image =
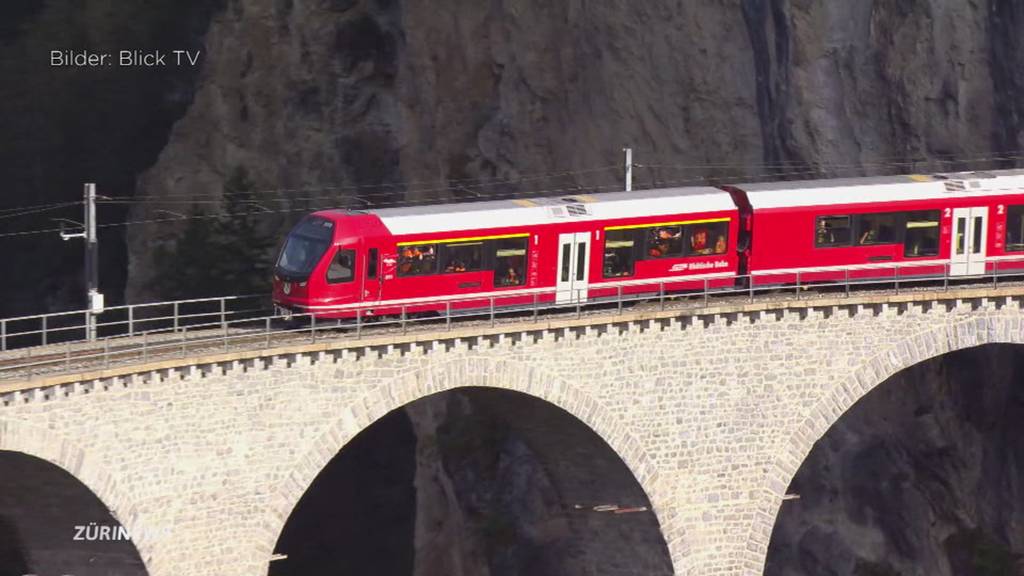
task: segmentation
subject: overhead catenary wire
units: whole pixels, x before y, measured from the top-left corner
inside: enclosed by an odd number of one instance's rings
[[[860,171],[864,166],[852,164],[815,168],[807,166],[797,170],[791,169],[785,172],[778,171],[760,174],[741,173],[705,176],[696,176],[684,179],[663,180],[653,179],[648,182],[663,183],[674,182],[678,184],[712,182],[727,180],[775,178],[784,177],[825,175],[846,171]],[[311,202],[323,200],[335,202],[354,201],[363,201],[374,194],[356,197],[348,195],[334,195],[268,198],[241,201],[242,204],[249,204],[259,207],[266,213],[275,211],[260,207],[258,203],[278,203]],[[186,205],[225,205],[226,199],[207,200],[203,199],[166,199],[146,197],[135,199],[116,199],[101,201],[106,204],[144,205],[148,204],[163,205],[181,204]],[[407,199],[391,202],[372,202],[370,207],[379,208],[393,206],[405,206],[452,199],[447,197],[433,198]],[[498,199],[512,195],[531,195],[565,191],[572,189],[544,189],[531,191],[520,191],[502,194],[488,194],[480,198]],[[438,192],[450,191],[449,188],[438,188],[429,191]],[[900,166],[885,164],[877,164],[877,166],[887,166],[895,169]],[[618,186],[617,184],[596,185],[600,187]],[[595,186],[579,186],[580,191]],[[652,165],[637,165],[642,168],[650,168]]]
[[[329,209],[333,208],[344,209],[345,206],[332,205],[319,207],[305,207],[277,210],[269,210],[228,213],[216,213],[196,215],[186,217],[166,218],[119,223],[104,224],[103,227],[109,227],[159,222],[168,222],[196,218],[217,218],[230,216],[270,214],[297,212]],[[690,184],[695,184],[738,178],[754,179],[784,176],[806,176],[820,174],[819,170],[799,170],[781,173],[776,172],[756,175],[742,174],[735,174],[716,177],[697,177],[669,180],[658,180],[654,183],[665,186],[676,186]],[[579,186],[563,188],[516,192],[488,196],[488,199],[502,199],[510,196],[539,195],[554,193],[571,192],[575,193],[608,190],[617,190],[622,187],[620,183],[583,187]],[[439,199],[422,199],[377,203],[373,208],[384,208],[392,206],[407,206],[439,201]],[[325,196],[324,200],[333,200]]]
[[[192,192],[171,192],[157,196],[112,196],[104,203],[137,203],[142,202],[165,203],[187,203],[195,199],[207,197],[220,199],[241,196],[251,197],[258,196],[260,201],[271,200],[266,196],[276,194],[290,194],[300,192],[320,192],[350,190],[354,191],[387,188],[394,190],[358,194],[359,198],[393,197],[396,193],[477,192],[470,188],[494,187],[531,181],[621,170],[621,166],[615,165],[576,170],[569,170],[512,177],[502,177],[404,183],[394,183],[286,188],[245,191],[239,190]],[[879,159],[872,162],[841,164],[819,163],[799,161],[782,161],[774,163],[712,163],[687,165],[634,163],[634,167],[644,169],[682,170],[703,170],[719,168],[785,169],[817,167],[817,173],[828,174],[835,171],[885,167],[899,168],[936,163],[946,164],[994,161],[1024,161],[1024,155],[1004,155],[997,156],[981,156],[945,159],[939,157],[927,159],[893,160]],[[739,174],[738,178],[762,177],[758,175]],[[315,196],[309,198],[329,198],[335,196]],[[185,201],[174,201],[173,198],[185,198]],[[292,201],[306,198],[290,197]],[[431,187],[419,188],[423,184]]]
[[[490,193],[485,196],[477,195],[482,200],[503,199],[516,196],[528,197],[561,192],[571,192],[576,193],[602,190],[619,189],[622,183],[617,182],[605,184],[581,185],[566,187],[496,193]],[[139,198],[141,199],[113,199],[99,202],[105,204],[142,205],[167,205],[172,204],[195,205],[224,205],[227,200],[179,199]],[[329,201],[337,203],[346,201],[363,202],[367,196],[337,195],[291,197],[281,198],[261,198],[257,200],[238,201],[242,204],[257,206],[261,203],[278,202],[287,203],[317,201]],[[436,197],[432,198],[419,198],[385,202],[372,202],[370,208],[402,207],[456,200],[449,197]],[[786,175],[805,175],[811,173],[805,170],[783,173],[775,173],[759,175],[731,175],[724,178],[743,177],[753,178]],[[703,182],[707,179],[701,176],[685,179],[676,179],[679,184]],[[289,212],[294,210],[272,210],[262,209],[261,213],[270,213]],[[352,206],[336,204],[322,209],[333,207],[338,208],[352,208]],[[451,190],[447,188],[440,188],[432,191],[441,192]],[[171,220],[180,220],[188,217],[179,217]],[[243,212],[238,214],[257,213],[255,212]],[[306,210],[304,206],[295,210]]]
[[[43,204],[26,206],[13,207],[11,208],[0,209],[0,216],[16,212],[31,211],[40,211],[59,208],[76,205],[81,205],[82,201],[68,201],[70,202]]]
[[[319,207],[303,207],[275,210],[256,210],[243,212],[200,214],[183,217],[154,219],[105,224],[98,226],[104,228],[161,222],[168,222],[195,219],[221,218],[231,216],[279,214],[297,212],[305,212],[330,209],[346,209],[346,206],[330,205]],[[605,185],[582,187],[572,187],[524,192],[518,192],[488,196],[487,199],[499,199],[526,194],[539,194],[569,192],[575,193],[617,189],[622,186],[618,183]],[[385,202],[374,204],[373,208],[399,207],[423,204],[436,203],[444,199],[425,199],[421,201],[407,201]]]
[[[219,218],[233,216],[281,214],[300,212],[306,212],[333,208],[342,209],[347,207],[334,204],[328,206],[316,207],[302,207],[274,210],[256,210],[241,212],[220,212],[193,215],[102,224],[98,224],[97,228],[111,228],[134,225],[167,222],[180,222],[184,220]],[[498,199],[527,194],[535,195],[540,194],[568,192],[575,193],[617,189],[622,186],[618,183],[605,185],[581,187],[579,186],[502,194],[488,195],[487,199]],[[430,198],[432,199],[410,200],[374,203],[374,208],[407,206],[441,202],[445,199]],[[0,238],[7,237],[56,232],[61,228],[50,228],[48,229],[6,233],[0,233]],[[364,208],[363,205],[356,208]]]
[[[748,167],[789,169],[787,168],[817,166],[824,171],[842,169],[860,169],[874,167],[883,167],[903,168],[909,166],[927,165],[932,163],[949,164],[994,161],[1019,161],[1024,160],[1024,155],[1002,155],[1000,156],[984,156],[961,158],[945,159],[937,157],[933,158],[912,159],[900,161],[896,160],[878,160],[869,162],[842,164],[820,163],[808,161],[786,161],[753,165],[742,163],[701,164],[686,165],[666,164],[634,164],[638,168],[691,170],[717,168],[743,168]]]
[[[64,228],[50,228],[46,229],[33,230],[17,232],[0,233],[0,238],[7,237],[27,236],[29,235],[44,234],[48,233],[61,232],[65,230]]]
[[[769,177],[779,177],[817,175],[826,175],[847,171],[860,171],[866,167],[890,167],[894,169],[901,168],[912,163],[887,163],[824,165],[815,168],[811,165],[790,165],[787,172],[774,172],[763,174],[748,174],[744,173],[695,177],[694,181],[719,181],[725,179],[755,179]],[[221,205],[225,203],[226,199],[205,200],[206,194],[184,199],[157,197],[146,197],[138,198],[116,197],[100,202],[107,204],[143,205],[148,204],[170,205],[175,204],[198,205],[206,204]],[[306,202],[321,200],[341,201],[347,198],[358,201],[364,201],[376,197],[391,197],[392,193],[378,193],[355,196],[343,195],[328,195],[272,198],[262,197],[256,199],[240,201],[244,204],[258,205],[259,202],[274,203],[290,203],[302,201]],[[696,167],[705,168],[712,166],[721,167],[732,167],[728,164],[683,166],[665,165],[635,164],[636,168],[663,169],[687,169]],[[1024,156],[1018,157],[1003,156],[956,160],[955,162],[987,161],[994,160],[1024,160]],[[434,201],[430,199],[407,199],[394,203],[365,202],[374,207],[381,207],[385,205],[403,205],[412,204],[418,201]],[[433,192],[473,191],[462,188],[439,187],[415,191],[420,193]],[[498,194],[474,194],[479,197],[496,198],[502,196]],[[577,174],[582,172],[566,172],[558,174]],[[551,190],[540,190],[542,194]],[[521,192],[526,195],[531,192]],[[740,168],[745,166],[735,165]]]
[[[221,197],[236,195],[258,195],[339,190],[368,190],[384,188],[391,188],[404,192],[457,191],[463,186],[477,187],[506,184],[616,170],[621,170],[620,164],[599,167],[526,174],[518,176],[448,179],[412,182],[296,187],[242,191],[234,190],[198,193],[190,192],[168,192],[159,197],[117,196],[104,197],[113,200],[158,200],[165,198],[181,196],[191,198],[204,196]],[[935,163],[955,163],[997,161],[1024,161],[1024,150],[1011,150],[999,154],[967,152],[973,156],[957,157],[953,154],[936,154],[929,158],[884,157],[868,162],[841,164],[823,163],[806,160],[784,160],[768,163],[737,162],[733,163],[663,164],[633,163],[633,167],[651,169],[669,169],[690,170],[720,168],[784,168],[818,166],[824,171],[848,168],[855,169],[877,166],[902,167],[912,165]],[[72,205],[79,202],[25,206],[0,209],[0,213],[41,208]],[[388,191],[378,195],[392,195],[395,191]],[[373,194],[361,194],[362,197],[373,197]],[[418,188],[418,186],[432,186],[429,188]]]
[[[457,191],[464,187],[474,187],[493,186],[587,174],[622,169],[618,164],[577,170],[566,170],[544,173],[536,173],[513,177],[502,177],[424,181],[404,183],[389,183],[318,186],[249,190],[234,190],[226,186],[227,191],[205,192],[201,193],[173,192],[162,194],[159,198],[182,196],[191,198],[204,196],[225,197],[240,195],[265,195],[304,192],[323,192],[335,190],[374,190],[384,188],[394,189],[389,191],[365,194],[360,194],[360,197],[391,196],[399,192],[406,192]],[[157,197],[109,196],[112,200],[125,199],[145,199]]]
[[[268,198],[267,194],[304,191],[309,192],[332,190],[354,190],[364,188],[374,189],[377,185],[347,186],[300,189],[285,189],[243,192],[236,192],[227,196],[218,192],[168,194],[157,197],[150,196],[136,197],[113,196],[100,202],[107,204],[223,204],[230,198],[240,195],[245,195],[246,199],[238,201],[244,204],[256,204],[260,202],[292,202],[324,199],[337,200],[348,198],[374,207],[403,205],[427,201],[435,201],[435,198],[406,199],[395,202],[382,202],[372,201],[373,198],[392,198],[396,192],[384,192],[336,195]],[[613,170],[620,170],[621,166],[608,166],[598,168],[570,171],[555,172],[526,178],[482,181],[478,184],[464,184],[457,186],[440,186],[432,188],[408,189],[401,192],[419,194],[429,193],[469,193],[478,198],[494,198],[505,195],[491,193],[483,194],[469,188],[483,188],[489,186],[498,186],[538,180],[580,175]],[[528,191],[514,192],[514,194],[525,194],[551,192],[551,188],[532,192]],[[209,197],[215,200],[202,200]]]
[[[331,196],[286,199],[292,201],[325,200],[336,204],[318,207],[310,206],[272,210],[264,208],[242,212],[218,212],[207,214],[181,215],[170,218],[160,218],[102,224],[97,227],[105,229],[146,224],[177,222],[194,219],[211,219],[235,216],[280,214],[312,211],[335,208],[340,209],[353,208],[336,203],[346,198],[363,203],[366,195],[337,197]],[[797,176],[829,175],[838,170],[863,170],[865,164],[837,165],[825,165],[815,169],[805,163],[802,170],[778,171],[756,174],[745,173],[705,176],[666,180],[649,179],[651,186],[675,186],[713,183],[722,183],[729,180],[741,180],[750,181],[771,178],[783,178]],[[566,187],[493,194],[488,194],[481,198],[494,200],[512,197],[526,197],[568,192],[576,194],[621,189],[621,183],[602,185],[578,185]],[[372,203],[372,208],[408,206],[443,202],[452,198],[425,198],[419,199]],[[102,203],[118,204],[167,203],[158,199],[143,198],[110,197]],[[59,232],[62,228],[47,228],[47,229],[0,233],[0,238]],[[947,162],[971,162],[1016,159],[1024,159],[1016,156],[990,156],[983,158],[951,160]],[[883,166],[895,169],[906,163],[878,163],[873,166]],[[266,202],[267,198],[261,198],[257,201],[242,201],[242,204],[258,205],[258,202]],[[206,203],[224,205],[224,200],[213,200]],[[458,191],[447,187],[434,189],[434,191]],[[652,168],[659,165],[636,165],[640,167]],[[573,174],[569,171],[549,174]],[[179,203],[196,203],[189,199]],[[366,207],[361,205],[354,208],[361,209]],[[737,164],[737,168],[748,167]],[[81,204],[72,202],[65,205]],[[602,168],[589,171],[606,170]]]
[[[1000,152],[984,151],[967,151],[954,154],[933,154],[927,157],[883,156],[872,158],[867,158],[862,161],[846,163],[833,163],[825,161],[817,161],[813,159],[795,160],[779,160],[772,162],[713,162],[690,164],[646,164],[650,166],[682,166],[691,168],[724,167],[783,167],[797,165],[846,166],[862,166],[888,164],[895,165],[904,165],[912,163],[925,163],[931,161],[953,162],[958,161],[1014,159],[1024,158],[1024,150],[1005,150]]]
[[[362,194],[352,199],[365,203],[360,198],[383,196],[392,197],[397,192],[413,193],[436,192],[465,192],[464,186],[478,187],[468,183],[476,182],[488,185],[514,184],[522,182],[602,172],[618,169],[617,164],[576,170],[562,170],[544,173],[532,173],[516,177],[474,178],[449,180],[446,182],[459,183],[459,187],[447,186],[435,186],[442,181],[429,181],[408,183],[331,186],[323,186],[304,188],[284,188],[269,190],[243,191],[228,191],[197,193],[170,193],[160,197],[105,196],[99,203],[110,204],[136,204],[146,202],[159,203],[195,203],[191,201],[175,202],[161,198],[182,196],[189,198],[206,197],[220,197],[236,195],[258,195],[291,193],[301,191],[353,190],[374,189],[388,187],[404,187],[404,190],[371,194]],[[43,229],[0,233],[0,238],[61,232],[64,228],[47,228]],[[12,208],[8,211],[26,211],[32,208],[53,208],[80,205],[82,201]],[[396,202],[368,202],[374,206],[417,204],[417,200]],[[313,208],[302,207],[288,210],[262,210],[262,213],[275,213],[305,211]],[[140,221],[144,223],[177,221],[191,217],[156,219]],[[132,225],[133,221],[101,225],[101,227]],[[408,188],[419,184],[429,184],[436,187],[427,189]],[[192,217],[210,217],[225,216],[229,214],[220,214],[200,215]],[[334,201],[340,200],[336,195],[322,197]],[[303,199],[285,198],[286,201],[305,201]],[[221,200],[208,201],[213,204],[224,204]],[[503,195],[488,194],[485,196],[496,198]],[[262,196],[259,201],[269,201]],[[435,203],[436,199],[424,199]],[[242,203],[253,204],[255,200]],[[476,197],[481,197],[480,193],[475,193]]]
[[[319,207],[301,207],[277,210],[258,210],[228,213],[224,212],[167,218],[162,218],[112,223],[98,225],[99,228],[111,228],[135,225],[174,222],[196,219],[211,219],[235,216],[281,214],[312,211],[335,208],[345,209],[345,206],[332,205]],[[802,170],[782,173],[777,172],[759,175],[727,175],[716,177],[699,177],[670,180],[653,180],[652,184],[664,186],[674,186],[706,183],[710,180],[717,181],[740,177],[748,180],[784,176],[805,176],[821,174],[821,171],[811,170]],[[490,199],[499,199],[510,196],[533,195],[562,192],[589,192],[613,189],[617,189],[621,186],[617,183],[609,185],[542,190],[491,195]],[[0,238],[59,232],[62,228],[51,228],[47,229],[8,233],[0,233]],[[406,206],[439,201],[435,199],[426,199],[421,201],[407,201],[379,203],[373,207]]]

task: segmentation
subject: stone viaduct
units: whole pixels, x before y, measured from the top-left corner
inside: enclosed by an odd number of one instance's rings
[[[619,455],[649,497],[678,576],[756,576],[762,574],[772,528],[788,484],[815,442],[862,396],[894,373],[933,356],[988,343],[1024,343],[1021,287],[720,305],[694,312],[629,310],[620,314],[484,327],[458,327],[450,332],[331,341],[301,346],[136,365],[105,372],[66,375],[8,385],[0,393],[0,450],[22,452],[58,465],[87,486],[137,538],[135,544],[150,576],[254,576],[266,574],[273,547],[291,510],[319,471],[351,438],[383,415],[426,395],[461,387],[493,387],[518,391],[557,405],[590,427]],[[165,538],[146,537],[144,527],[171,527]]]

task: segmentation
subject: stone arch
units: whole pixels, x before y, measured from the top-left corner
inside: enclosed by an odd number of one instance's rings
[[[97,458],[90,458],[85,450],[63,436],[40,426],[24,421],[0,418],[0,451],[17,452],[43,460],[60,468],[82,483],[111,513],[130,533],[141,535],[132,541],[148,574],[154,573],[151,569],[151,543],[146,538],[146,530],[141,530],[136,507],[118,486],[116,481]]]
[[[505,389],[522,393],[551,403],[572,415],[599,435],[623,461],[649,499],[670,553],[674,570],[678,574],[687,573],[681,569],[688,551],[684,531],[667,486],[659,476],[654,463],[629,427],[597,400],[550,372],[519,363],[474,355],[454,359],[419,370],[408,372],[376,387],[351,406],[301,455],[268,504],[256,550],[263,557],[269,557],[292,511],[319,473],[352,438],[388,413],[427,396],[455,389],[472,387]]]
[[[1016,308],[999,313],[965,317],[936,328],[921,332],[880,350],[872,356],[864,358],[849,376],[822,387],[821,397],[806,413],[803,420],[789,436],[776,447],[776,459],[766,472],[762,483],[761,494],[745,544],[747,575],[762,576],[766,562],[768,546],[784,494],[798,470],[818,440],[822,438],[847,410],[877,386],[899,372],[917,364],[948,353],[988,344],[1024,344],[1024,328]]]

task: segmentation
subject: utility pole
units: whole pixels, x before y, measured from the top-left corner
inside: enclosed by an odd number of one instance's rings
[[[625,191],[630,192],[632,189],[632,170],[633,166],[632,159],[632,149],[628,147],[623,149],[625,153]]]
[[[83,233],[66,233],[62,230],[60,234],[61,238],[66,241],[75,238],[85,238],[85,278],[87,309],[86,314],[86,336],[89,341],[94,341],[96,337],[96,315],[103,312],[104,306],[104,296],[98,290],[98,239],[96,231],[96,211],[95,207],[96,195],[96,183],[87,183],[84,187],[84,218]]]
[[[96,315],[102,312],[104,307],[103,296],[98,290],[98,239],[96,231],[96,183],[87,183],[85,187],[84,195],[86,200],[85,209],[86,241],[85,252],[85,268],[88,310],[87,315],[88,340],[93,342],[96,338]]]

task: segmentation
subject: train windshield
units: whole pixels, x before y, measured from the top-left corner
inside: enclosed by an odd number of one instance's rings
[[[334,223],[321,218],[305,218],[289,233],[281,252],[276,267],[276,271],[280,276],[296,279],[302,279],[307,278],[332,242]]]

